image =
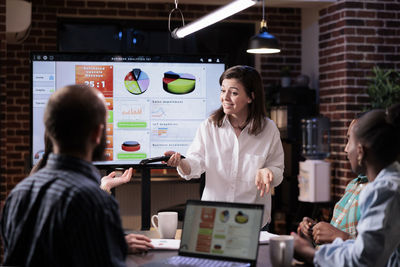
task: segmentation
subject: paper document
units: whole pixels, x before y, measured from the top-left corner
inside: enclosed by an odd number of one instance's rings
[[[270,233],[266,231],[261,231],[260,234],[259,239],[259,243],[262,244],[267,244],[269,243],[269,239],[272,237],[278,236],[278,235]]]
[[[180,245],[180,240],[174,239],[151,239],[151,242],[154,247],[155,250],[178,250]]]
[[[153,244],[155,250],[178,250],[180,245],[180,240],[174,239],[151,239],[151,243]],[[259,243],[262,244],[268,244],[271,237],[278,236],[278,235],[270,233],[266,231],[261,231],[260,234],[259,239]]]

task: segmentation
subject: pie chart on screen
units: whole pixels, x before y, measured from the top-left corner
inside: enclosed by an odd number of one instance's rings
[[[195,88],[196,79],[194,75],[186,73],[177,73],[170,71],[164,73],[163,82],[163,87],[166,92],[174,94],[187,94],[193,91]]]
[[[125,77],[124,81],[125,87],[130,93],[137,95],[139,95],[143,93],[148,89],[150,82],[148,75],[140,69],[138,68],[134,68],[133,70],[128,73]]]

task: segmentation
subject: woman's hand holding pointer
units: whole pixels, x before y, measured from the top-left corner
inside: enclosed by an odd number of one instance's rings
[[[172,151],[168,151],[163,154],[166,156],[171,156],[169,160],[166,163],[168,166],[175,167],[179,168],[185,175],[189,175],[191,171],[190,165],[187,163],[185,159],[181,158],[181,154],[177,152]]]

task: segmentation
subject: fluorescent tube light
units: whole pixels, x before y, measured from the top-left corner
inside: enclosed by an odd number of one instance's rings
[[[199,19],[179,28],[174,29],[172,33],[172,37],[178,39],[182,38],[188,35],[197,31],[213,24],[228,17],[245,9],[255,4],[258,0],[236,0],[216,10],[209,14],[204,16]]]

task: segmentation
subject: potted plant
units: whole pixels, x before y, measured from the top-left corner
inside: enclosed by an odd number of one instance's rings
[[[372,71],[373,71],[374,75],[371,79],[371,81],[367,89],[367,93],[370,97],[371,109],[382,108],[386,108],[390,106],[395,103],[400,103],[400,72],[396,71],[392,69],[384,70],[377,66],[375,66]]]
[[[291,70],[289,66],[285,66],[281,68],[281,87],[286,88],[284,87],[289,87],[291,83],[291,79],[290,74],[291,74]]]

